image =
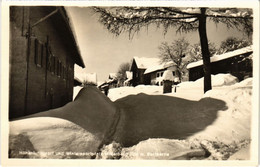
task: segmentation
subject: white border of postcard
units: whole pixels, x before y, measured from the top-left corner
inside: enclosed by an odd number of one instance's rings
[[[208,165],[215,166],[256,166],[258,162],[258,155],[259,109],[259,2],[256,0],[250,0],[244,1],[240,0],[224,1],[212,1],[208,0],[200,1],[178,0],[174,1],[9,1],[3,0],[2,5],[2,19],[1,46],[2,44],[1,57],[1,140],[1,164],[4,166],[58,166],[62,165],[65,166],[138,166],[200,166]],[[186,161],[180,160],[176,161],[156,160],[68,160],[36,159],[8,159],[8,131],[9,133],[8,116],[9,70],[9,5],[17,5],[21,6],[32,5],[42,5],[49,6],[47,5],[70,6],[167,6],[188,7],[192,6],[197,7],[203,6],[208,7],[232,7],[253,8],[254,12],[253,48],[254,53],[253,70],[253,102],[252,127],[251,160],[241,161],[231,161],[195,160]]]

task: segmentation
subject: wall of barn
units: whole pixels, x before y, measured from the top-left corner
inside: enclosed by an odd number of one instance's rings
[[[62,39],[64,34],[57,29],[54,25],[55,23],[52,19],[56,17],[54,15],[32,28],[30,37],[22,36],[20,32],[30,23],[32,25],[45,16],[52,12],[53,8],[31,7],[13,7],[12,11],[16,17],[11,23],[11,29],[12,37],[10,43],[12,47],[10,48],[11,52],[11,76],[10,99],[10,118],[13,118],[31,114],[62,106],[72,100],[73,93],[74,63],[72,59],[73,54],[67,48]],[[23,24],[17,24],[24,20],[29,20]],[[19,66],[22,72],[15,72]],[[28,57],[28,66],[26,66],[26,57]],[[17,60],[21,59],[20,63],[17,67]],[[14,45],[17,41],[21,41],[18,45]],[[27,15],[24,15],[24,11],[26,11]],[[12,107],[16,105],[21,107]],[[28,76],[26,70],[26,69],[28,69]],[[15,24],[18,26],[13,27]],[[26,87],[26,82],[27,84],[27,90]]]
[[[223,60],[211,63],[211,74],[215,75],[221,73],[229,73],[238,78],[239,80],[240,81],[247,77],[252,77],[252,60],[246,58],[252,54],[251,52],[245,54],[236,56]],[[199,66],[189,69],[189,81],[194,81],[204,76],[203,66]]]
[[[27,67],[26,60],[27,46],[26,31],[28,23],[28,20],[27,20],[23,18],[28,16],[28,12],[27,8],[10,8],[10,42],[9,40],[10,47],[9,51],[10,49],[9,55],[10,53],[9,61],[10,61],[9,90],[9,113],[11,118],[14,117],[19,117],[24,115],[25,113],[24,109],[25,107],[25,99],[26,81],[25,83],[26,77],[26,65]]]

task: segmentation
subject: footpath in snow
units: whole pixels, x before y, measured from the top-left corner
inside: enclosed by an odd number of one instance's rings
[[[60,108],[36,114],[17,120],[10,122],[10,157],[35,158],[79,158],[128,159],[215,159],[219,160],[232,159],[248,159],[250,150],[251,111],[252,77],[238,83],[236,78],[228,74],[220,74],[212,77],[213,89],[204,95],[202,85],[204,79],[200,79],[194,82],[184,82],[178,85],[176,92],[165,94],[162,93],[163,88],[159,86],[146,86],[142,85],[135,87],[125,87],[110,89],[108,97],[112,100],[111,101],[99,91],[95,88],[89,87],[80,90],[74,101]],[[25,154],[19,154],[20,150],[36,153],[31,155]],[[242,152],[242,158],[239,152]]]

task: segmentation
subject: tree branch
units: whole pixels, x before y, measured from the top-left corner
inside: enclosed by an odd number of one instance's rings
[[[243,16],[228,16],[214,15],[206,15],[206,17],[211,18],[219,18],[234,19],[253,19],[253,17],[251,16],[241,17]]]
[[[198,17],[200,14],[201,13],[189,13],[178,10],[175,8],[171,9],[173,8],[169,8],[165,7],[164,9],[168,9],[166,10],[179,14],[187,15],[194,16]]]

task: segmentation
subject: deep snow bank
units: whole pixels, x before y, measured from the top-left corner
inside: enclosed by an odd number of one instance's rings
[[[218,87],[228,85],[232,85],[238,82],[238,79],[234,76],[230,74],[218,74],[214,75],[211,75],[212,87]],[[195,81],[191,81],[183,82],[177,85],[180,87],[184,88],[184,87],[186,88],[203,87],[204,81],[204,77],[203,77],[199,79],[198,79]]]
[[[30,118],[22,120],[16,121],[10,123],[9,148],[9,154],[10,158],[91,158],[95,153],[100,144],[101,140],[100,136],[93,134],[79,126],[69,121],[60,118],[40,117],[36,118]]]
[[[114,89],[122,93],[118,97],[125,94],[125,97],[117,100],[113,103],[104,95],[94,87],[89,87],[80,91],[74,102],[69,103],[64,107],[32,115],[22,119],[10,122],[10,157],[37,158],[90,158],[92,153],[97,151],[99,146],[104,143],[104,139],[108,134],[109,138],[121,144],[111,144],[103,148],[103,151],[110,150],[118,152],[117,158],[130,159],[199,159],[207,157],[210,153],[209,159],[226,159],[235,152],[242,148],[246,148],[250,142],[252,78],[247,79],[237,84],[234,78],[228,77],[218,86],[214,86],[213,90],[209,91],[199,100],[189,100],[193,94],[189,91],[195,88],[180,86],[179,92],[162,95],[162,87],[141,85],[134,88],[129,87]],[[249,157],[248,149],[243,149],[244,159]],[[126,96],[133,89],[134,95]],[[116,127],[109,134],[111,126]],[[181,98],[173,97],[177,95],[181,96]],[[139,94],[140,90],[146,93]],[[202,86],[194,89],[202,89]],[[224,78],[229,75],[223,75]],[[117,148],[122,146],[125,148]],[[230,158],[236,158],[236,156]]]
[[[121,106],[125,109],[122,113],[123,124],[121,123],[121,133],[119,136],[120,128],[115,138],[116,142],[129,144],[137,138],[142,141],[131,147],[121,149],[122,159],[174,159],[178,158],[185,159],[192,159],[207,158],[206,152],[205,154],[195,149],[200,149],[207,150],[211,156],[207,159],[223,160],[230,158],[231,159],[241,159],[248,160],[250,157],[251,123],[251,114],[252,108],[251,104],[252,84],[252,77],[240,82],[229,86],[225,85],[220,87],[214,88],[206,93],[202,99],[198,102],[175,98],[171,100],[168,96],[151,96],[142,94],[129,96],[116,101],[115,103]],[[173,151],[176,146],[184,147],[177,152],[183,153],[181,157],[177,153]],[[151,153],[170,153],[164,156],[155,157],[156,155]],[[182,140],[168,140],[172,138],[184,139]],[[152,139],[145,140],[145,136],[147,138],[158,138]],[[167,141],[161,138],[168,138]],[[127,132],[122,129],[128,129]],[[131,138],[133,135],[134,139]]]
[[[188,99],[189,100],[195,100],[197,101],[201,99],[204,93],[203,90],[203,78],[201,78],[195,81],[183,82],[177,85],[177,87],[173,86],[172,91],[172,93],[167,93],[163,95],[171,96]],[[140,93],[143,93],[151,95],[162,95],[163,93],[163,86],[147,85],[139,85],[135,87],[127,87],[113,88],[109,90],[109,92],[108,97],[113,101],[115,101],[121,98],[125,97],[129,95],[136,95]],[[238,79],[230,74],[218,74],[214,75],[211,75],[212,79],[212,86],[215,87],[219,87],[232,85],[238,82]]]
[[[250,135],[252,104],[251,106],[252,96],[251,98],[252,92],[252,78],[249,78],[239,83],[235,84],[231,86],[224,86],[220,88],[211,90],[207,92],[204,96],[204,98],[208,98],[208,97],[224,100],[227,106],[227,110],[223,111],[218,111],[218,115],[216,120],[209,126],[204,130],[191,137],[194,138],[201,138],[210,140],[219,141],[218,140],[226,144],[229,144],[233,142],[238,142],[242,140],[250,139]]]
[[[32,156],[44,158],[67,158],[71,157],[82,158],[88,158],[92,155],[87,155],[81,154],[81,152],[90,153],[96,152],[99,146],[108,132],[110,127],[114,120],[116,109],[112,102],[95,87],[88,87],[81,90],[73,102],[69,103],[63,107],[39,113],[32,115],[10,122],[10,138],[9,149],[11,153],[11,157],[27,156],[31,157]],[[19,154],[19,151],[34,151],[42,154]],[[23,145],[23,141],[26,141],[27,145]],[[67,152],[74,152],[70,154],[64,154]],[[73,154],[77,152],[77,156]],[[61,153],[57,155],[59,151]]]

